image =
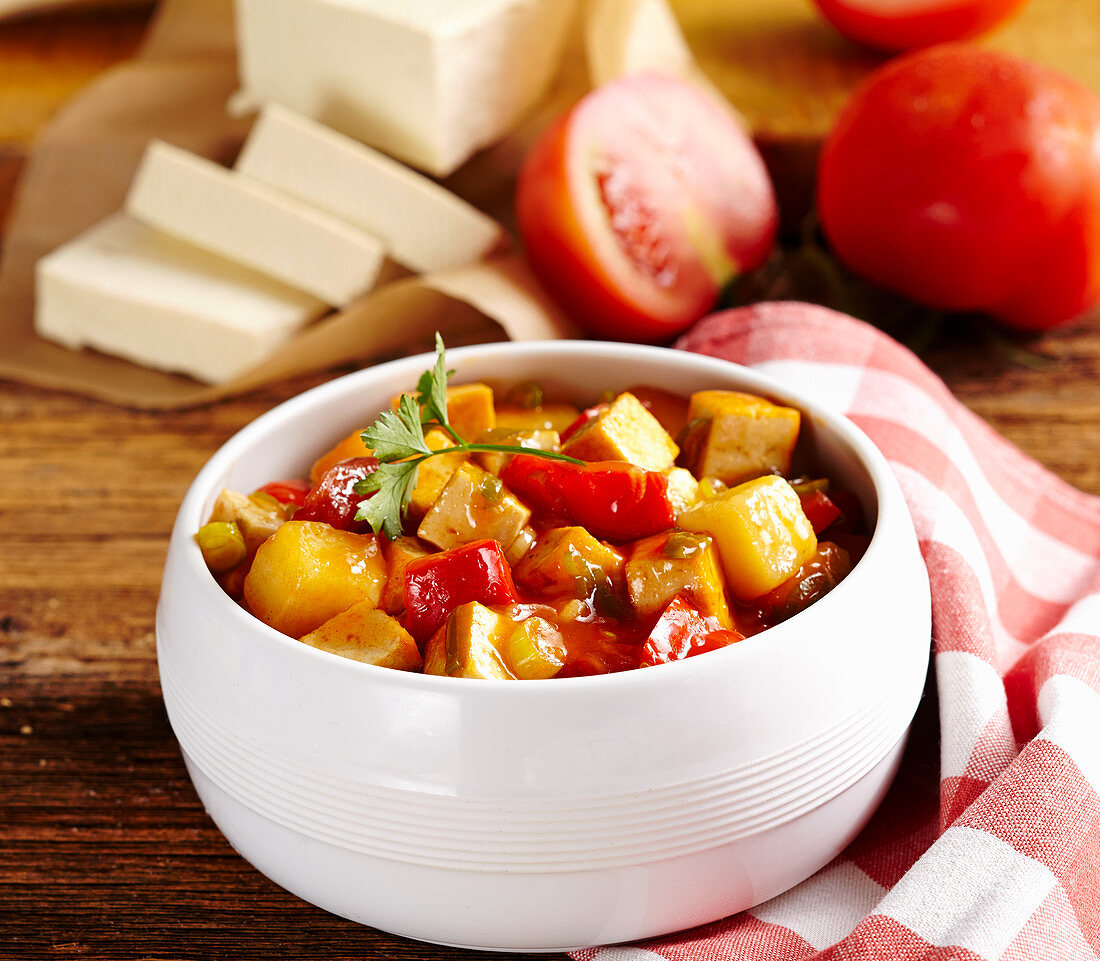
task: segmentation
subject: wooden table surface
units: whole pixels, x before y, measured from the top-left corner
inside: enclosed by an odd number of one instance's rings
[[[162,562],[176,507],[191,478],[214,450],[247,421],[322,378],[285,383],[208,408],[178,413],[140,413],[75,396],[0,382],[0,849],[0,958],[256,958],[275,953],[284,958],[432,958],[480,956],[403,940],[343,921],[285,894],[237,856],[207,819],[187,778],[160,700],[152,630]],[[926,358],[962,399],[993,426],[1073,485],[1100,494],[1100,318],[1023,345],[1044,362],[1026,366],[967,332],[943,336]],[[0,211],[6,209],[27,141],[56,107],[88,77],[133,50],[146,20],[143,10],[109,14],[68,14],[0,25]]]

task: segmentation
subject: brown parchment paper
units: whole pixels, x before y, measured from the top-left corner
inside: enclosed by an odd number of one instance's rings
[[[28,160],[9,223],[0,276],[0,376],[83,393],[127,405],[151,408],[194,406],[247,390],[272,380],[422,348],[435,329],[452,343],[510,339],[547,339],[578,334],[536,284],[514,247],[462,268],[392,280],[342,311],[331,313],[287,342],[262,364],[230,382],[213,387],[89,350],[72,351],[35,336],[33,328],[33,272],[37,259],[120,207],[147,141],[158,137],[226,164],[233,160],[252,120],[232,117],[225,108],[237,85],[231,0],[164,0],[138,57],[107,72],[67,105],[39,137]],[[521,138],[470,162],[451,185],[491,212],[507,212],[516,167],[528,140]],[[563,105],[583,92],[585,70],[562,71],[572,93],[549,96],[539,110],[550,115],[555,99]],[[543,123],[538,110],[528,124]]]

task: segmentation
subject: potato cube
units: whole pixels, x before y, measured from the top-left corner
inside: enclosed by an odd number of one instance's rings
[[[626,461],[646,470],[663,471],[672,468],[679,450],[676,444],[654,416],[629,391],[619,395],[608,407],[577,430],[565,443],[562,449],[565,454],[589,461],[614,460]]]
[[[427,512],[417,531],[420,537],[443,549],[451,549],[480,539],[493,539],[504,545],[510,544],[530,519],[530,510],[504,488],[499,479],[471,463],[465,463],[454,473],[435,502]]]
[[[786,480],[771,474],[744,483],[703,501],[679,516],[677,524],[684,529],[708,534],[715,540],[730,591],[739,599],[750,600],[765,594],[796,573],[816,552],[817,542],[812,526],[806,517],[797,494]]]
[[[624,564],[624,557],[611,546],[598,540],[582,526],[553,528],[539,537],[535,545],[514,568],[515,579],[536,593],[547,596],[589,597],[597,587],[606,587],[617,581]]]
[[[311,646],[343,657],[397,670],[418,671],[422,668],[422,659],[414,639],[394,618],[374,607],[368,599],[356,604],[326,621],[315,630],[303,636],[300,641]]]
[[[498,645],[503,634],[512,627],[510,619],[475,601],[460,606],[453,611],[444,625],[429,639],[425,653],[424,673],[453,677],[513,679],[513,675],[506,666]]]
[[[518,446],[527,449],[550,451],[558,451],[560,447],[560,439],[557,431],[541,429],[524,430],[512,428],[495,427],[486,431],[476,439],[479,443]],[[484,469],[498,476],[514,455],[506,452],[482,451],[474,454],[474,459]]]
[[[496,426],[496,416],[492,389],[484,383],[472,383],[447,387],[447,414],[451,425],[460,436],[467,440],[478,437],[485,431]]]
[[[771,473],[783,475],[789,473],[791,458],[800,430],[800,414],[798,410],[778,405],[758,396],[738,392],[715,390],[692,394],[689,409],[689,426],[684,439],[684,454],[682,461],[697,477],[712,476],[731,486],[752,478]]]
[[[321,522],[291,520],[283,524],[259,549],[244,583],[244,596],[253,613],[278,631],[297,638],[314,630],[330,618],[365,599],[373,606],[378,606],[386,579],[386,564],[376,536],[339,530]]]
[[[634,609],[641,615],[652,615],[664,610],[678,594],[684,594],[701,613],[715,616],[722,628],[731,629],[735,627],[725,593],[725,580],[714,541],[709,535],[681,530],[655,535],[638,542],[625,566],[625,578],[627,594]]]
[[[250,496],[224,488],[212,508],[210,522],[235,522],[244,540],[248,558],[252,557],[261,544],[271,536],[287,519],[290,513],[287,507],[270,497]]]
[[[500,406],[496,412],[496,427],[527,430],[543,429],[556,431],[560,434],[580,416],[580,411],[576,406],[562,403],[544,403],[534,408]]]
[[[422,518],[436,500],[443,489],[458,468],[468,461],[465,453],[448,453],[427,458],[418,467],[417,483],[413,491],[409,506],[410,516],[416,519]],[[442,429],[432,428],[425,433],[425,444],[432,450],[440,450],[454,445],[453,438]]]
[[[388,565],[389,573],[378,607],[390,614],[399,614],[405,609],[404,592],[404,580],[405,570],[412,561],[427,556],[430,552],[426,545],[413,536],[403,536],[391,542],[385,539],[381,540],[383,553]]]

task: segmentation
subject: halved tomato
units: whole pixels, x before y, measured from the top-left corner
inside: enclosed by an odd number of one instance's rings
[[[517,188],[517,221],[533,269],[549,292],[576,322],[595,334],[612,339],[645,342],[665,342],[709,311],[722,287],[736,275],[760,265],[772,249],[778,220],[774,192],[761,156],[729,107],[691,83],[654,73],[641,73],[608,83],[589,94],[542,135],[525,160]]]

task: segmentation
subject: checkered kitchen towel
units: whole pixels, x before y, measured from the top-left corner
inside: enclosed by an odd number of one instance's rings
[[[641,944],[577,952],[583,961],[716,961],[720,959],[955,959],[969,961],[1096,960],[1100,953],[1100,500],[1071,488],[1013,447],[954,399],[944,384],[907,350],[871,326],[823,308],[796,303],[768,303],[726,312],[699,323],[677,346],[761,369],[846,412],[887,455],[908,502],[932,583],[935,681],[940,721],[917,722],[898,779],[876,817],[845,853],[798,887],[756,908],[705,927]]]

